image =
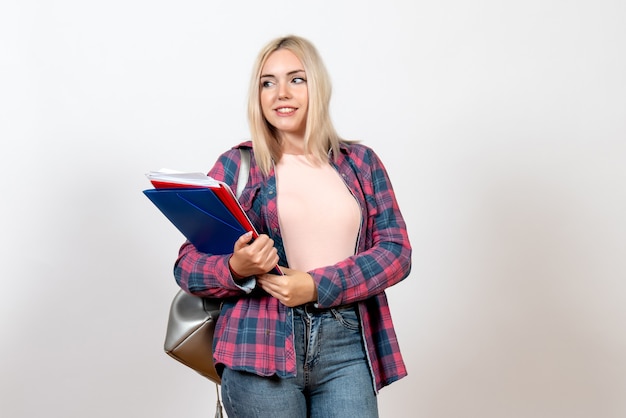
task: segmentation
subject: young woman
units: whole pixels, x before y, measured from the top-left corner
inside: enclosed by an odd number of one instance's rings
[[[222,397],[228,417],[286,417],[378,417],[376,394],[383,387],[406,375],[384,290],[407,277],[411,267],[411,249],[404,221],[383,163],[369,147],[340,139],[329,117],[330,83],[325,67],[312,43],[300,37],[290,36],[271,41],[260,53],[254,68],[249,92],[248,115],[252,139],[223,153],[208,174],[236,189],[241,148],[249,148],[251,156],[249,178],[239,201],[261,235],[252,242],[250,234],[242,235],[229,255],[212,255],[199,252],[188,241],[182,245],[174,270],[178,286],[192,294],[224,298],[224,305],[216,327],[214,360],[222,375]],[[268,273],[278,264],[285,275]]]

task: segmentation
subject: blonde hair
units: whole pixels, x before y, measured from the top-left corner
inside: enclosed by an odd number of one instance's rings
[[[328,161],[329,150],[336,156],[339,151],[340,139],[331,121],[329,109],[332,88],[329,76],[321,58],[313,44],[309,41],[301,37],[291,35],[271,40],[260,52],[255,62],[250,82],[248,100],[248,120],[254,148],[255,158],[263,174],[267,175],[272,165],[272,160],[279,161],[282,156],[282,147],[275,130],[268,122],[263,115],[260,103],[260,80],[262,68],[270,55],[277,50],[286,49],[293,53],[302,63],[306,74],[308,93],[308,108],[304,141],[304,152],[322,161]]]

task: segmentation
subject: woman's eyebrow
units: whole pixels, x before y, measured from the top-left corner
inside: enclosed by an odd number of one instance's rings
[[[305,71],[300,69],[296,70],[294,70],[287,73],[286,75],[289,76],[300,73],[305,73]],[[270,77],[275,78],[275,75],[271,74],[263,74],[259,77],[262,78]]]

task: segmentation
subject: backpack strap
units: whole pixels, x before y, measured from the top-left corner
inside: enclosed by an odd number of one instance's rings
[[[238,198],[240,197],[244,189],[248,179],[250,167],[250,153],[249,149],[245,148],[239,148],[241,159],[239,169],[237,185],[236,196]]]

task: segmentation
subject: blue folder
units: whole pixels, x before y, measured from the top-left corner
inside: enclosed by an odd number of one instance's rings
[[[242,235],[247,232],[214,193],[210,188],[177,188],[175,189],[151,189],[142,191],[172,223],[199,251],[210,254],[225,254],[232,253],[235,241]]]

